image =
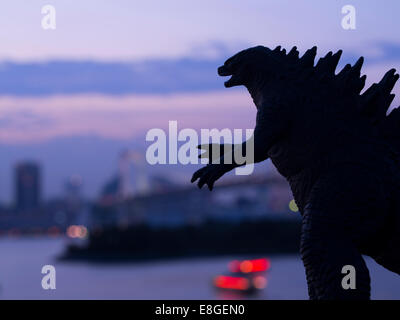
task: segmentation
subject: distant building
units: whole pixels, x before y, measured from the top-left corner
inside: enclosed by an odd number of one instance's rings
[[[38,164],[31,162],[25,162],[17,165],[15,171],[15,203],[18,210],[24,211],[28,211],[34,209],[38,207],[40,203],[41,191],[41,183],[40,168]]]
[[[122,201],[112,201],[118,187],[118,179],[116,178],[107,185],[99,201],[92,211],[92,223],[98,226],[124,226],[142,224],[154,227],[173,227],[181,225],[197,225],[210,221],[221,221],[240,222],[266,219],[271,220],[284,220],[299,219],[299,215],[292,212],[288,206],[293,197],[291,191],[286,181],[280,177],[252,176],[251,177],[221,181],[212,193],[207,190],[199,190],[195,185],[181,186],[171,186],[167,188],[162,188],[151,193],[131,197]]]

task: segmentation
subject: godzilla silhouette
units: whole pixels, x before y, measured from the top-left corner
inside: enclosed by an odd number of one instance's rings
[[[218,70],[219,76],[232,76],[225,83],[225,87],[244,85],[249,92],[257,108],[256,124],[252,138],[254,143],[254,162],[259,162],[269,158],[289,183],[302,217],[302,229],[300,243],[300,252],[305,267],[310,299],[370,299],[370,276],[362,254],[370,256],[378,263],[395,273],[400,274],[400,257],[398,249],[400,244],[400,107],[386,115],[394,96],[391,92],[399,76],[394,68],[388,71],[380,82],[374,84],[361,95],[366,76],[360,76],[363,60],[362,56],[353,66],[348,64],[339,73],[334,74],[342,52],[330,52],[314,66],[317,47],[310,48],[301,58],[295,46],[288,54],[279,46],[273,50],[259,45],[240,52],[229,59]],[[226,160],[232,157],[232,152],[225,152],[216,164],[211,153],[211,144],[198,147],[207,151],[203,157],[209,158],[209,164],[193,174],[192,183],[198,179],[199,188],[206,184],[212,190],[214,184],[222,175],[238,166],[234,161],[229,165]],[[344,265],[353,265],[356,271],[356,288],[345,290],[341,283],[344,276],[341,272]],[[239,150],[246,150],[244,141]]]

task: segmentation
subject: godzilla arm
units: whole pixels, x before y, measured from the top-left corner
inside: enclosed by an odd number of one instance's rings
[[[200,189],[206,183],[211,191],[215,182],[226,173],[239,166],[246,164],[257,163],[266,160],[268,157],[268,151],[273,144],[275,143],[286,129],[287,122],[282,120],[282,112],[278,114],[277,110],[274,108],[259,108],[257,113],[256,124],[252,137],[241,144],[234,145],[233,151],[227,152],[220,157],[217,163],[210,161],[211,163],[197,171],[193,175],[191,182],[193,182],[200,178],[198,185]],[[243,161],[237,161],[240,157]]]
[[[232,152],[223,154],[220,158],[219,163],[222,164],[232,162],[230,169],[231,170],[237,167],[245,164],[245,163],[237,163],[234,159],[239,159],[241,154],[244,159],[246,159],[246,164],[257,163],[261,162],[268,159],[268,151],[283,134],[287,129],[288,119],[283,116],[284,115],[283,110],[278,110],[278,108],[284,108],[282,107],[263,107],[263,106],[258,109],[256,119],[256,125],[252,137],[241,144],[235,145]],[[235,157],[235,154],[240,155]]]

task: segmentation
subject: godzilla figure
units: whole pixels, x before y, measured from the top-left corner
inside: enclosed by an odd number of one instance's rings
[[[363,60],[362,56],[353,66],[347,64],[339,73],[335,73],[342,51],[335,53],[330,52],[314,65],[317,47],[310,48],[300,59],[296,46],[288,53],[279,46],[273,50],[260,45],[240,52],[229,59],[218,70],[219,76],[232,76],[225,83],[225,87],[244,85],[249,92],[257,109],[256,124],[252,138],[254,145],[254,162],[260,162],[269,158],[277,169],[288,181],[302,217],[302,229],[300,243],[300,252],[305,267],[310,299],[370,299],[370,276],[362,255],[367,255],[386,268],[400,274],[400,153],[400,107],[387,114],[394,96],[391,92],[399,76],[394,69],[388,71],[380,82],[374,84],[361,95],[367,76],[360,76]],[[216,164],[210,151],[213,145],[203,146],[199,148],[209,149],[200,157],[210,158],[209,164],[194,173],[191,182],[197,181],[200,188],[206,184],[211,191],[214,184],[221,176],[239,165],[234,161],[230,164],[226,159],[232,156],[232,152],[224,152]],[[342,286],[342,268],[346,265],[354,266],[356,273],[356,288],[345,290]],[[246,150],[246,142],[233,149]]]

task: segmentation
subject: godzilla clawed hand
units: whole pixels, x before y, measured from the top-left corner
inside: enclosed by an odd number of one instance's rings
[[[192,183],[199,179],[198,184],[197,184],[199,188],[203,188],[203,185],[207,184],[210,191],[212,191],[215,182],[227,172],[224,165],[222,164],[210,164],[196,171],[193,175],[191,181]]]
[[[191,181],[192,183],[199,179],[198,186],[201,189],[206,183],[210,191],[212,190],[215,182],[223,175],[231,169],[226,165],[221,162],[222,157],[228,153],[232,152],[233,145],[229,144],[215,144],[212,143],[208,144],[202,144],[197,146],[198,150],[205,151],[198,156],[201,159],[209,159],[208,165],[200,169],[193,174]]]

